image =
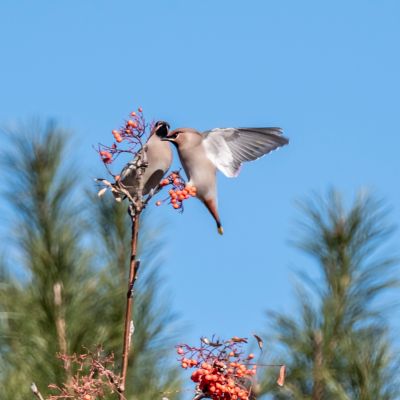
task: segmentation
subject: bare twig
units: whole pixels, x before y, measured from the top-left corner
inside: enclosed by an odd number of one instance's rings
[[[121,397],[125,391],[126,385],[126,380],[130,347],[133,330],[132,313],[134,297],[133,288],[137,275],[139,265],[139,261],[137,259],[136,261],[140,214],[142,210],[137,210],[135,214],[132,217],[132,228],[131,251],[130,265],[127,298],[125,317],[124,335],[122,359],[121,381],[118,389]]]
[[[53,286],[54,300],[56,311],[56,328],[59,347],[59,352],[62,354],[67,354],[68,350],[67,348],[66,327],[66,323],[64,315],[62,296],[62,285],[60,282],[56,282]],[[66,366],[66,370],[68,378],[68,381],[71,377],[70,365],[69,362]]]
[[[31,390],[36,398],[40,400],[44,400],[44,398],[38,389],[35,383],[33,382],[30,387]]]

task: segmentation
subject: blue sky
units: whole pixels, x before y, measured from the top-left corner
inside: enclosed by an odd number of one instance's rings
[[[219,204],[226,235],[219,237],[214,222],[199,202],[190,199],[183,215],[175,214],[168,206],[153,210],[155,218],[168,222],[168,238],[164,271],[174,307],[191,328],[182,333],[182,341],[192,341],[199,336],[215,333],[222,336],[245,335],[265,329],[265,309],[293,311],[293,269],[309,269],[311,263],[287,243],[293,238],[295,219],[300,216],[293,203],[314,191],[324,192],[334,185],[349,198],[361,188],[369,188],[389,202],[394,223],[400,218],[399,156],[400,138],[399,106],[400,94],[400,3],[396,0],[363,0],[324,2],[316,0],[202,1],[34,1],[2,0],[0,7],[0,38],[1,60],[0,89],[0,123],[5,124],[31,116],[54,117],[73,130],[76,153],[83,161],[78,165],[87,184],[92,185],[91,178],[97,174],[99,161],[91,146],[99,142],[111,142],[111,132],[131,110],[141,105],[149,119],[166,119],[173,127],[191,126],[201,130],[217,127],[240,126],[281,126],[291,141],[289,146],[243,168],[237,180],[219,176]],[[392,249],[399,248],[400,236],[398,231],[392,242]]]

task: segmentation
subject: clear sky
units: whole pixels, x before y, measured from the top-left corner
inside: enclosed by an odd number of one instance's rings
[[[240,336],[263,330],[266,324],[265,309],[293,311],[293,269],[308,269],[311,263],[290,245],[298,212],[293,203],[314,191],[323,192],[335,185],[349,198],[360,188],[371,188],[392,206],[393,223],[400,218],[399,154],[400,138],[399,106],[400,102],[400,2],[396,0],[311,1],[285,0],[235,1],[231,0],[107,1],[98,0],[40,1],[2,0],[0,6],[0,124],[31,116],[55,117],[75,132],[75,148],[82,161],[77,164],[87,185],[91,185],[100,161],[90,146],[99,142],[112,142],[111,130],[117,127],[130,111],[141,104],[149,119],[166,119],[173,127],[191,126],[201,130],[217,127],[240,126],[281,126],[291,141],[290,145],[244,167],[237,180],[219,176],[219,204],[225,235],[220,237],[210,216],[198,201],[190,199],[182,216],[166,206],[153,209],[154,218],[168,222],[168,238],[164,273],[174,309],[180,313],[188,328],[182,334],[182,341],[191,341],[202,335]],[[392,249],[399,248],[400,236],[398,231],[392,243]]]

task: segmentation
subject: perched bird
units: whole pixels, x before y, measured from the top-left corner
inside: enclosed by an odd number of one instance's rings
[[[150,133],[149,138],[142,151],[146,151],[146,156],[148,165],[144,172],[140,181],[141,185],[139,187],[139,179],[137,178],[136,163],[137,157],[125,165],[120,174],[120,181],[126,188],[129,192],[131,196],[135,196],[140,188],[142,191],[142,195],[148,195],[152,189],[156,189],[163,177],[170,167],[172,162],[172,152],[169,143],[161,140],[161,138],[167,136],[170,126],[166,121],[157,121]]]
[[[180,159],[189,181],[188,184],[197,187],[197,196],[206,206],[216,222],[219,234],[223,234],[223,230],[217,209],[216,176],[217,168],[228,177],[235,177],[239,174],[241,163],[254,160],[288,143],[288,139],[283,136],[281,128],[218,128],[201,133],[191,128],[180,128],[169,132],[162,140],[172,142],[177,148]]]

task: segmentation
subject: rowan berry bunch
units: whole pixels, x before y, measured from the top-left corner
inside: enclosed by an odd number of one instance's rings
[[[234,337],[229,340],[224,342],[216,341],[211,341],[205,338],[202,338],[200,347],[194,347],[184,344],[177,346],[177,350],[182,369],[195,368],[190,378],[197,384],[196,391],[200,397],[206,397],[215,400],[248,400],[250,396],[254,377],[256,375],[257,365],[253,362],[254,354],[252,353],[246,355],[242,348],[244,343],[247,343],[247,339],[243,338]]]
[[[180,176],[179,171],[173,171],[169,176],[161,181],[160,184],[161,187],[165,187],[172,184],[172,188],[169,190],[169,197],[161,201],[157,201],[155,205],[160,206],[164,202],[169,200],[169,204],[170,203],[174,209],[178,209],[183,211],[183,202],[191,197],[195,197],[197,194],[197,190],[195,186],[191,186],[187,185],[183,178]]]
[[[49,388],[56,391],[57,393],[49,396],[47,400],[65,400],[69,399],[80,400],[94,400],[100,398],[104,398],[108,395],[117,391],[120,379],[118,375],[113,372],[114,362],[114,355],[103,355],[102,349],[98,349],[95,353],[89,352],[82,354],[74,354],[71,356],[59,353],[58,357],[64,364],[64,368],[74,375],[65,383],[61,387],[57,385],[53,384],[48,385]]]
[[[148,130],[149,126],[146,122],[143,114],[143,110],[140,106],[138,110],[130,113],[129,117],[119,129],[112,130],[112,134],[115,140],[115,142],[110,146],[99,144],[97,150],[101,159],[106,166],[111,163],[122,153],[130,153],[134,155],[143,147],[143,137]]]

